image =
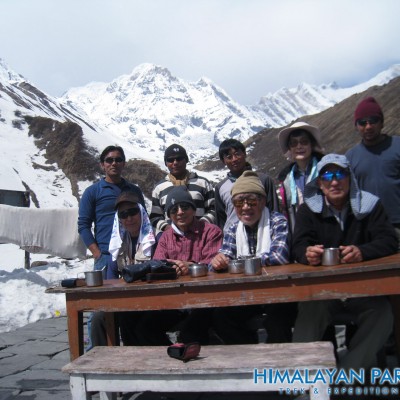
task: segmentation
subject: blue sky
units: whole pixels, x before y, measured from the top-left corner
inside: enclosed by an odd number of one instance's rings
[[[70,87],[81,86],[93,81],[108,82],[121,75],[130,73],[139,64],[146,62],[157,64],[169,69],[173,75],[193,82],[204,76],[212,80],[237,101],[243,104],[255,104],[261,96],[284,87],[292,87],[302,82],[316,84],[336,82],[343,88],[366,80],[395,63],[400,63],[400,26],[398,19],[400,12],[400,1],[392,0],[144,0],[0,0],[0,55],[12,69],[23,75],[42,90],[54,96],[59,96]]]

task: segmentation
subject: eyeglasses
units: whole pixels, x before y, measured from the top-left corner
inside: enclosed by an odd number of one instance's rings
[[[121,163],[125,161],[124,160],[122,157],[118,157],[114,158],[112,157],[109,157],[105,158],[104,162],[108,164],[112,164],[113,162],[117,163]]]
[[[174,161],[180,162],[186,158],[183,156],[175,156],[177,157],[173,157],[167,158],[167,162],[170,163],[176,162]]]
[[[298,146],[299,144],[302,146],[306,146],[310,144],[310,140],[306,138],[297,139],[293,138],[291,138],[288,144],[290,148],[294,148]]]
[[[244,155],[244,153],[240,151],[236,151],[236,152],[230,154],[226,154],[222,157],[226,160],[230,160],[229,161],[233,160],[234,157],[238,159],[239,158],[243,157]]]
[[[251,196],[253,197],[248,197],[233,199],[232,201],[234,206],[238,208],[242,208],[244,205],[246,203],[248,207],[255,207],[258,203],[260,199],[258,198],[260,197]]]
[[[191,205],[187,203],[180,203],[178,204],[177,204],[172,207],[171,207],[169,212],[173,215],[177,213],[179,208],[184,212],[190,209],[191,207]]]
[[[327,171],[319,175],[320,179],[323,181],[328,182],[332,182],[335,178],[335,180],[339,181],[344,179],[350,175],[349,171],[345,170],[339,170],[335,171]]]
[[[129,216],[133,216],[137,215],[140,211],[139,207],[134,207],[118,212],[118,218],[123,220],[128,218]]]
[[[373,117],[366,118],[357,120],[357,125],[364,127],[368,124],[370,125],[374,125],[381,121],[381,118],[377,116],[373,116]]]

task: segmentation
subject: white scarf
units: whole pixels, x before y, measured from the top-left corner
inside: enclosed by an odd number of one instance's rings
[[[137,243],[137,246],[142,245],[143,253],[146,256],[151,257],[151,247],[156,243],[155,238],[153,230],[147,213],[141,204],[138,204],[141,214],[141,224],[140,231]],[[113,261],[117,260],[118,255],[120,250],[125,232],[125,230],[119,220],[117,211],[114,218],[113,228],[109,245],[109,251],[112,256]]]
[[[256,255],[259,256],[264,253],[269,253],[271,244],[270,221],[270,214],[268,208],[264,207],[261,217],[258,223],[257,238],[257,242]],[[236,233],[236,237],[237,257],[242,256],[246,256],[250,255],[247,233],[244,224],[239,220]]]

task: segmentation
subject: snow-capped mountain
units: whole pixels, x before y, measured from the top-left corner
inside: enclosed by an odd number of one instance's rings
[[[283,88],[275,92],[262,97],[257,105],[252,107],[252,110],[264,113],[273,121],[272,127],[280,127],[288,124],[293,120],[305,115],[310,115],[318,113],[332,106],[350,96],[356,93],[362,92],[372,86],[381,86],[387,83],[394,78],[400,75],[400,64],[395,64],[388,69],[380,73],[371,79],[352,87],[346,88],[341,88],[335,83],[318,85],[312,85],[305,83],[300,84],[295,88]]]
[[[81,125],[83,141],[97,153],[110,144],[118,144],[124,147],[128,159],[150,160],[164,169],[163,154],[165,148],[175,142],[182,144],[189,152],[192,169],[198,161],[216,154],[220,141],[232,137],[245,141],[263,128],[284,126],[302,115],[319,113],[354,93],[361,92],[373,85],[383,85],[400,74],[400,65],[395,65],[366,82],[350,88],[341,88],[334,84],[314,86],[304,83],[293,89],[283,89],[263,97],[257,105],[247,106],[238,104],[223,90],[207,78],[203,78],[196,82],[188,82],[173,76],[167,69],[150,64],[143,64],[134,69],[131,74],[118,77],[110,83],[91,83],[83,87],[70,89],[63,97],[57,99],[45,94],[22,76],[14,72],[0,58],[0,140],[8,145],[0,147],[0,170],[4,171],[0,179],[0,184],[11,180],[5,176],[17,176],[23,186],[32,190],[37,196],[37,207],[77,206],[76,193],[84,189],[91,181],[77,181],[72,189],[70,180],[57,162],[49,161],[45,149],[39,148],[34,137],[30,136],[25,116],[50,118],[59,122],[71,121]]]
[[[373,85],[383,85],[400,74],[400,65],[395,65],[367,82],[348,88],[341,88],[334,83],[317,86],[304,83],[293,89],[283,88],[276,92],[262,97],[257,105],[247,106],[238,104],[223,90],[207,78],[203,78],[196,82],[188,82],[173,76],[168,69],[151,64],[142,64],[134,69],[131,74],[121,76],[108,83],[91,83],[85,86],[68,90],[62,98],[70,107],[81,108],[98,126],[102,126],[115,133],[122,141],[134,146],[140,157],[162,164],[162,154],[166,147],[175,142],[183,145],[188,151],[190,158],[194,163],[217,152],[220,142],[227,138],[247,139],[263,128],[284,126],[300,116],[318,113],[332,106],[350,95],[360,92]]]
[[[118,134],[123,141],[135,146],[142,156],[146,157],[146,152],[150,160],[159,160],[166,147],[175,142],[182,144],[187,149],[191,159],[195,160],[215,152],[220,142],[225,139],[234,137],[240,140],[245,140],[265,127],[266,120],[247,108],[235,102],[225,91],[214,84],[209,79],[203,78],[196,82],[187,82],[172,75],[168,69],[150,64],[142,64],[133,70],[131,74],[118,77],[110,83],[93,83],[81,88],[70,89],[62,98],[71,106],[78,105],[98,124]]]

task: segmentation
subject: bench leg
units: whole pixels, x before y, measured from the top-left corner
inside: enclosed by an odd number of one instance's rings
[[[90,393],[87,393],[86,388],[86,383],[84,374],[71,374],[70,377],[70,384],[71,396],[72,400],[91,400],[92,397]]]
[[[100,400],[117,400],[117,393],[109,392],[100,392]]]

